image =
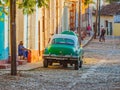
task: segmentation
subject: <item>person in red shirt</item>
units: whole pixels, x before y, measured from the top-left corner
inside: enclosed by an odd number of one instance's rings
[[[90,23],[87,27],[87,34],[90,36],[91,33],[90,33],[92,29],[91,28]]]

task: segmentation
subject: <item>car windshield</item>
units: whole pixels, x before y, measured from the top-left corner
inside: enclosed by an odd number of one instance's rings
[[[52,40],[52,44],[61,44],[70,45],[74,46],[74,41],[70,39],[64,38],[56,38]]]

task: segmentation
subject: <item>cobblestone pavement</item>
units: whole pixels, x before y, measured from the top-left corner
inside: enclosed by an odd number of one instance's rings
[[[106,41],[107,42],[98,42],[98,40],[92,40],[89,45],[84,48],[85,54],[84,62],[83,67],[79,70],[74,70],[74,68],[69,66],[68,68],[64,68],[56,64],[53,65],[55,66],[51,66],[48,68],[44,68],[42,67],[34,70],[28,71],[19,71],[17,76],[10,76],[9,73],[11,71],[0,71],[0,90],[120,90],[120,39],[107,38]]]

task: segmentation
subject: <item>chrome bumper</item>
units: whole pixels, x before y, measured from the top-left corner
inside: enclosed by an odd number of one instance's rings
[[[44,60],[45,59],[46,59],[50,60],[48,59],[53,60],[51,59],[58,60],[78,60],[79,57],[77,56],[65,55],[66,56],[58,55],[60,56],[56,55],[43,55]]]

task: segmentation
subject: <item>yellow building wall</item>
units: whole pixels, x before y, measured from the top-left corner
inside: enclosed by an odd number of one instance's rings
[[[120,36],[120,23],[114,23],[113,28],[114,28],[113,31],[113,35],[116,36]]]
[[[38,16],[37,15],[35,11],[32,15],[28,15],[28,40],[24,42],[28,42],[28,46],[27,48],[31,49],[32,52],[36,52],[32,54],[32,58],[33,57],[36,57],[33,54],[37,53],[36,55],[38,55],[38,49],[37,51],[36,46],[41,48],[40,49],[41,53],[48,44],[49,38],[51,38],[52,34],[55,34],[57,29],[58,29],[58,33],[61,33],[63,29],[63,27],[64,27],[62,23],[64,22],[64,13],[65,1],[67,0],[50,0],[49,2],[49,6],[48,8],[44,8],[44,7],[38,9]],[[17,21],[16,19],[17,25],[17,32],[16,30],[17,38],[17,46],[21,40],[24,41],[24,26],[25,24],[24,20],[24,16],[22,12],[22,10],[17,9],[17,16],[16,14]],[[36,30],[38,30],[35,28],[38,28],[39,32],[40,40],[38,41],[38,38],[36,34],[38,34]],[[82,2],[82,13],[84,13],[85,7]],[[32,59],[36,60],[39,58],[33,58]],[[69,26],[69,19],[67,23]],[[40,42],[40,46],[38,46],[39,44],[37,43]],[[38,17],[38,18],[38,20],[35,18]],[[68,9],[69,11],[69,6]],[[75,0],[77,1],[79,0]],[[33,62],[35,62],[34,60]],[[69,13],[68,14],[69,16]]]
[[[82,14],[85,14],[85,11],[88,7],[89,6],[84,4],[85,0],[82,0]]]
[[[100,26],[101,25],[103,25],[106,29],[105,24],[105,20],[109,21],[107,22],[112,22],[113,35],[114,36],[120,36],[120,23],[114,23],[114,19],[113,16],[101,16],[100,20],[101,20]],[[93,23],[95,22],[95,16],[92,17]]]
[[[82,14],[85,14],[86,7],[87,9],[88,7],[89,6],[84,4],[85,0],[81,0],[81,3]],[[66,0],[66,2],[79,2],[80,0]],[[61,0],[61,1],[62,1],[63,0]]]
[[[19,42],[24,40],[24,16],[22,10],[17,8],[16,15],[16,47],[19,47],[18,46]],[[17,48],[16,48],[16,49],[17,49]]]
[[[62,20],[63,16],[62,18],[63,14],[64,2],[66,0],[50,0],[49,3],[49,4],[48,8],[41,7],[43,8],[39,9],[39,13],[40,25],[40,43],[41,41],[40,46],[40,50],[43,51],[48,44],[49,39],[50,39],[53,34],[57,33],[57,29],[58,29],[58,33],[60,33],[62,29]]]

